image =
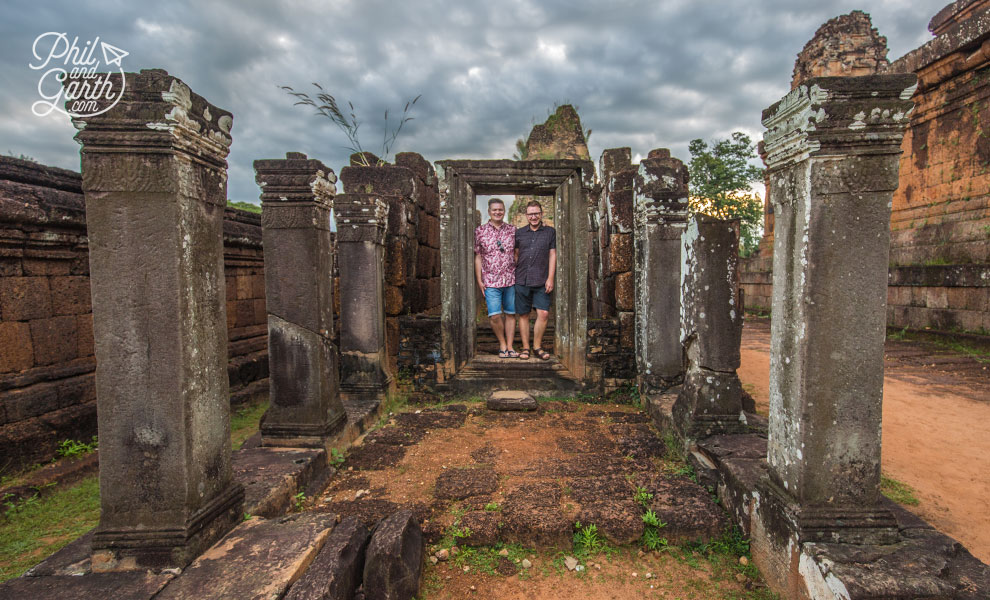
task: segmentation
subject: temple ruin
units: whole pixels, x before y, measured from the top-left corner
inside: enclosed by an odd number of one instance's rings
[[[365,598],[408,598],[418,593],[425,545],[443,537],[441,514],[452,501],[465,501],[460,544],[478,546],[512,542],[551,547],[571,544],[574,519],[596,525],[614,545],[634,543],[644,534],[641,503],[669,523],[670,541],[711,540],[733,524],[750,539],[754,561],[772,589],[787,598],[984,598],[990,595],[990,569],[953,540],[879,494],[884,337],[887,325],[990,330],[990,216],[985,135],[990,1],[958,0],[932,19],[933,41],[893,62],[867,14],[856,12],[825,23],[797,58],[790,92],[764,111],[762,155],[767,167],[766,234],[756,257],[739,259],[739,223],[690,213],[687,167],[667,149],[653,149],[636,165],[629,148],[607,149],[596,165],[588,159],[580,120],[569,119],[556,138],[542,125],[522,160],[428,160],[413,152],[399,153],[392,164],[356,160],[336,172],[317,158],[280,148],[254,162],[262,215],[226,208],[227,154],[236,137],[235,118],[162,69],[128,73],[124,99],[105,113],[78,122],[82,174],[0,157],[0,458],[17,467],[51,458],[58,440],[100,434],[101,518],[96,529],[0,588],[0,597],[190,598],[197,597],[349,598],[362,581]],[[550,197],[558,252],[551,360],[505,364],[481,352],[472,250],[477,195]],[[745,307],[772,307],[769,417],[757,415],[737,376]],[[525,462],[526,484],[507,486],[495,431],[539,421],[580,433],[558,439],[566,458]],[[433,453],[428,432],[459,428],[481,439],[469,465],[444,464],[428,483],[400,480],[397,463],[415,449]],[[260,394],[271,401],[256,444],[232,452],[229,443],[231,406]],[[389,399],[401,393],[422,403],[512,390],[531,395],[468,408],[461,404],[383,415]],[[601,398],[625,389],[637,390],[646,412],[574,413],[560,398]],[[371,493],[370,471],[385,472],[385,484],[429,489],[432,503],[360,498]],[[669,452],[684,453],[697,481],[659,474],[655,461]],[[310,510],[291,510],[301,494],[324,500]],[[540,408],[540,395],[559,409]]]

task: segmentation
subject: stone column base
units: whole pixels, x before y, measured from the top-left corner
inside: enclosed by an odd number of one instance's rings
[[[889,510],[880,505],[871,506],[851,505],[825,506],[801,506],[784,490],[769,478],[764,478],[757,487],[760,498],[758,517],[767,526],[770,534],[783,533],[783,528],[796,535],[799,543],[809,542],[883,545],[895,543],[899,540],[899,532],[895,517]]]
[[[699,368],[688,371],[677,399],[672,408],[672,415],[675,427],[682,438],[695,440],[721,434],[748,433],[749,428],[746,422],[740,419],[742,412],[742,389],[740,381],[736,373],[720,372]]]
[[[262,446],[271,447],[326,448],[329,441],[344,429],[347,419],[347,412],[340,412],[326,423],[317,425],[306,423],[288,423],[282,422],[270,424],[262,423],[260,428],[262,436]]]
[[[639,373],[637,376],[637,384],[641,395],[648,395],[661,394],[672,388],[682,384],[684,380],[684,374],[679,374],[669,377],[665,377],[660,375],[656,375]]]
[[[98,528],[93,537],[91,567],[94,572],[124,571],[150,569],[183,568],[241,521],[244,492],[243,485],[233,483],[223,492],[189,518],[183,526],[172,528],[115,530]]]
[[[900,539],[897,523],[892,513],[881,506],[865,507],[861,506],[801,507],[780,487],[767,477],[757,483],[757,503],[751,523],[751,546],[755,563],[764,575],[773,590],[787,590],[787,597],[804,597],[807,584],[805,577],[807,566],[803,564],[802,549],[805,543],[830,543],[860,545],[885,545],[897,543]]]
[[[379,383],[351,382],[343,382],[341,385],[341,395],[345,400],[370,404],[376,402],[382,402],[388,395],[393,387],[393,381],[390,376],[386,381]]]

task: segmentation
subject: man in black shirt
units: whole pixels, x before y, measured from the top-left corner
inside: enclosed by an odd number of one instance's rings
[[[548,360],[551,355],[542,348],[542,340],[548,321],[556,267],[556,234],[555,229],[542,223],[543,212],[541,204],[535,200],[528,203],[526,209],[527,226],[517,229],[515,236],[515,252],[516,256],[515,279],[515,309],[519,319],[522,350],[519,357],[524,360],[530,358],[529,341],[529,324],[530,312],[534,306],[538,312],[534,329],[533,352],[543,360]]]

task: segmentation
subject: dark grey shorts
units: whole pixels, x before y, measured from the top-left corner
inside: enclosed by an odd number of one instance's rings
[[[515,311],[517,315],[521,315],[528,314],[534,307],[540,310],[549,310],[551,305],[551,294],[546,293],[544,285],[534,286],[528,286],[515,284]]]

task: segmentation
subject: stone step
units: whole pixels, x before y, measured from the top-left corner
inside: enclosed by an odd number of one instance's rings
[[[454,393],[479,393],[487,394],[494,390],[522,390],[542,396],[575,392],[583,388],[582,382],[572,377],[565,367],[554,357],[547,361],[532,358],[526,361],[517,359],[501,359],[496,355],[482,355],[474,358],[453,377],[446,386]]]

